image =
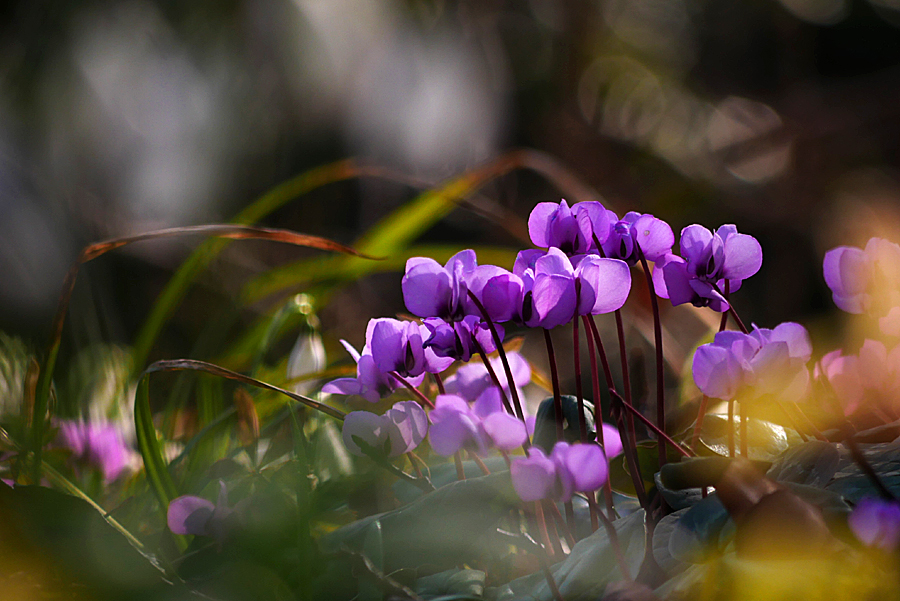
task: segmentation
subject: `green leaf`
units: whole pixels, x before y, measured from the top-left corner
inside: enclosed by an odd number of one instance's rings
[[[678,520],[677,524],[670,534],[669,541],[669,552],[674,559],[687,563],[700,563],[707,560],[712,553],[716,553],[720,547],[720,535],[727,524],[732,523],[727,511],[716,494],[711,494],[685,511]]]
[[[749,418],[747,422],[749,459],[754,460],[775,461],[788,447],[799,443],[803,441],[795,431],[771,422],[753,418]],[[726,415],[710,414],[705,416],[701,432],[700,439],[705,448],[712,453],[723,456],[728,456],[729,452],[728,439],[730,426]],[[734,420],[735,438],[735,449],[740,450],[740,416],[735,416]]]
[[[425,599],[436,601],[435,598],[444,600],[455,599],[481,599],[484,593],[485,577],[485,572],[478,570],[457,568],[417,579],[414,590]]]
[[[801,484],[818,487],[824,487],[832,478],[837,471],[840,460],[840,454],[835,443],[830,443],[816,440],[812,440],[789,449],[769,470],[766,475],[773,480]]]

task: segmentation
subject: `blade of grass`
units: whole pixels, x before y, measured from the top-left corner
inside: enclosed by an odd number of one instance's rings
[[[51,336],[44,363],[39,373],[32,413],[32,421],[29,444],[32,455],[31,473],[35,481],[39,481],[46,414],[51,383],[61,340],[65,319],[79,270],[82,265],[108,252],[136,242],[187,235],[203,235],[229,239],[255,239],[286,243],[294,245],[347,253],[361,257],[374,258],[325,238],[303,234],[287,230],[236,225],[226,225],[212,224],[164,229],[99,242],[85,247],[74,262],[66,276],[51,330]]]

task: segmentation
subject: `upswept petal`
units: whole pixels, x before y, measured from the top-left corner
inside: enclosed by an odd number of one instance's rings
[[[632,236],[638,243],[647,261],[655,261],[664,255],[671,252],[674,241],[674,235],[669,224],[649,214],[645,214],[637,218],[632,227]]]
[[[534,310],[538,317],[539,326],[549,329],[568,323],[575,315],[576,304],[575,283],[573,278],[555,274],[537,276],[534,283],[533,296]]]
[[[528,223],[529,236],[534,245],[543,248],[549,248],[552,244],[550,230],[550,224],[560,208],[560,204],[552,202],[541,202],[534,207],[529,216]]]
[[[420,317],[444,317],[447,310],[447,304],[451,294],[451,278],[450,273],[434,260],[418,257],[414,263],[412,258],[407,263],[407,270],[401,281],[401,287],[406,307],[412,313]],[[414,266],[409,267],[412,261]]]
[[[695,353],[692,364],[692,372],[694,380],[699,389],[707,396],[724,400],[732,399],[742,383],[741,378],[742,371],[733,359],[729,350],[720,346],[707,344],[699,347]]]
[[[578,492],[587,492],[599,489],[605,482],[608,476],[608,466],[607,459],[603,451],[599,446],[592,444],[574,444],[569,446],[565,452],[560,457],[566,469],[572,476],[574,490]]]
[[[721,273],[721,277],[731,280],[744,280],[757,273],[762,265],[762,250],[758,241],[750,235],[734,233],[725,240],[724,249],[724,266]]]
[[[514,488],[519,496],[524,501],[537,501],[548,497],[556,480],[555,465],[539,448],[532,446],[528,451],[528,457],[514,459],[510,467],[510,474]]]
[[[632,283],[630,269],[624,261],[590,256],[584,259],[579,265],[577,276],[582,280],[582,295],[588,286],[592,291],[594,297],[592,307],[579,307],[578,314],[582,315],[590,313],[595,315],[609,313],[619,309],[623,306],[629,295]]]
[[[497,411],[485,417],[482,422],[482,426],[487,434],[492,440],[495,447],[505,451],[511,451],[525,443],[527,437],[526,424],[517,418],[507,413]]]

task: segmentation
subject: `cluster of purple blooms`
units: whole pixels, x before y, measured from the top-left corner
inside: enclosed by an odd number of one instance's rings
[[[713,231],[696,224],[682,229],[678,254],[673,252],[674,235],[670,226],[655,216],[631,212],[620,218],[597,202],[565,203],[539,203],[529,217],[527,229],[536,248],[520,251],[511,271],[492,265],[478,265],[474,250],[463,250],[443,264],[422,256],[408,260],[401,284],[406,308],[420,320],[374,319],[369,322],[362,352],[341,341],[357,365],[356,377],[336,379],[322,387],[324,393],[359,396],[374,404],[405,386],[419,399],[398,402],[382,414],[358,410],[345,415],[342,437],[349,452],[382,460],[411,452],[427,439],[438,456],[484,455],[495,449],[508,458],[513,486],[523,501],[567,501],[577,492],[592,494],[608,481],[608,460],[634,442],[614,426],[598,423],[596,438],[571,444],[559,440],[548,453],[530,443],[535,425],[517,402],[531,375],[527,362],[515,352],[503,353],[504,326],[552,329],[589,316],[615,312],[624,306],[632,288],[632,267],[641,264],[656,295],[676,305],[688,304],[730,314],[741,331],[726,330],[726,319],[713,341],[696,349],[692,365],[693,381],[706,397],[741,403],[742,411],[766,400],[795,404],[809,397],[821,381],[850,415],[874,398],[895,398],[900,390],[900,345],[890,350],[882,341],[866,340],[856,356],[837,351],[825,355],[809,372],[813,350],[808,333],[800,324],[785,322],[773,328],[744,328],[728,298],[762,267],[762,250],[756,239],[726,224]],[[865,248],[838,247],[825,254],[824,273],[837,305],[847,312],[875,315],[885,336],[900,336],[900,245],[873,238]],[[864,544],[889,548],[900,545],[900,504],[894,501],[866,500],[858,504],[848,524]],[[207,534],[221,539],[224,520],[233,514],[224,496],[224,484],[217,505],[195,497],[182,497],[170,505],[169,524],[174,532]],[[441,392],[433,402],[418,390],[429,373]],[[657,423],[657,431],[664,437],[665,423]],[[488,356],[499,351],[503,361]]]

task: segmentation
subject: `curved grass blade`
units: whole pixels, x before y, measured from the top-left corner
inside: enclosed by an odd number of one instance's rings
[[[160,230],[98,242],[83,249],[67,273],[59,300],[51,331],[51,337],[45,361],[39,373],[34,401],[29,445],[32,452],[32,475],[35,481],[39,481],[45,423],[50,387],[61,340],[64,322],[79,270],[82,265],[110,251],[133,243],[147,240],[199,234],[229,239],[258,239],[345,253],[371,259],[372,257],[325,238],[298,233],[288,230],[237,225],[221,225],[216,224],[173,228]]]
[[[292,291],[301,287],[324,282],[341,282],[357,278],[364,274],[403,271],[408,258],[419,256],[430,257],[443,264],[460,250],[458,246],[450,245],[415,245],[392,253],[383,260],[366,265],[363,272],[360,265],[347,261],[345,257],[319,257],[312,259],[298,261],[274,268],[256,278],[245,285],[242,291],[242,301],[249,304],[282,292]],[[518,250],[501,247],[485,246],[474,246],[480,263],[512,267]]]
[[[277,186],[261,196],[232,220],[234,224],[251,225],[296,198],[328,184],[359,177],[373,177],[402,182],[416,187],[421,184],[391,170],[375,166],[360,165],[350,158],[314,168]],[[155,341],[164,324],[172,314],[196,275],[206,267],[228,244],[228,240],[210,240],[202,245],[181,265],[160,294],[137,336],[133,348],[135,371],[144,364]]]

